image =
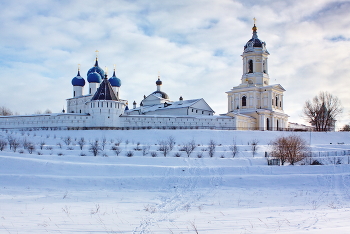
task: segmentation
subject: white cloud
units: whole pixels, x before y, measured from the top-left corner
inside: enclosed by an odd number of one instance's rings
[[[100,50],[99,61],[102,68],[108,66],[110,72],[113,68],[113,64],[117,64],[117,76],[122,79],[121,96],[131,102],[135,100],[139,103],[144,94],[148,94],[155,90],[155,82],[159,70],[163,81],[163,89],[175,101],[181,95],[185,98],[196,98],[203,97],[217,113],[225,113],[227,109],[226,91],[240,83],[242,72],[241,54],[244,45],[251,37],[252,18],[256,16],[259,37],[266,42],[270,53],[269,68],[271,83],[280,83],[287,91],[285,95],[285,112],[290,115],[290,121],[300,122],[301,111],[305,100],[317,95],[319,91],[328,91],[340,97],[345,108],[342,124],[349,122],[350,98],[348,94],[349,54],[348,50],[350,43],[349,17],[350,4],[346,1],[318,0],[310,1],[231,1],[227,0],[213,1],[106,1],[33,1],[0,2],[0,26],[2,34],[0,41],[0,66],[2,73],[0,91],[1,104],[23,114],[49,108],[54,111],[60,111],[65,103],[65,99],[71,96],[72,88],[70,83],[77,71],[77,64],[81,64],[81,73],[85,78],[87,70],[94,64],[95,49]]]

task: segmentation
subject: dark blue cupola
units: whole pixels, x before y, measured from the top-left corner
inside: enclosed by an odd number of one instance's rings
[[[111,85],[111,86],[116,87],[120,87],[121,85],[121,81],[120,79],[116,77],[115,72],[115,68],[113,74],[113,75],[110,79],[109,77],[109,81]]]
[[[99,79],[99,83],[102,82],[102,78],[106,77],[105,76],[105,73],[103,69],[98,66],[98,58],[96,57],[95,63],[94,67],[90,68],[87,73],[87,76],[89,77],[89,74],[92,73],[97,73],[99,74],[101,78]],[[88,82],[96,82],[94,78],[93,80],[95,81],[90,81],[89,78],[88,79]]]
[[[101,75],[99,74],[101,73],[95,72],[90,72],[88,75],[87,79],[89,83],[101,83],[102,79]]]
[[[81,87],[85,86],[85,80],[84,78],[80,76],[80,70],[78,70],[77,76],[75,76],[72,80],[72,82],[71,82],[73,86],[83,86]]]

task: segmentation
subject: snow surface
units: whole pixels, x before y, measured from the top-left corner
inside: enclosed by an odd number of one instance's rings
[[[317,166],[304,165],[268,166],[264,152],[269,150],[269,142],[278,136],[293,134],[288,132],[236,131],[201,130],[145,130],[111,131],[0,131],[0,139],[5,139],[9,136],[35,143],[36,149],[32,154],[20,147],[14,152],[7,148],[0,153],[0,233],[173,233],[198,233],[202,234],[227,233],[349,233],[350,229],[350,176],[349,155],[343,155],[350,150],[350,134],[345,132],[317,133],[297,133],[310,143],[313,151],[318,152],[318,160],[326,164]],[[160,140],[167,140],[171,136],[177,141],[174,148],[165,158],[158,150]],[[107,141],[105,150],[95,157],[88,151],[89,144],[98,138],[100,144],[104,137]],[[194,139],[197,147],[190,157],[180,150],[182,144]],[[212,138],[218,144],[214,157],[210,158],[207,151],[203,151]],[[158,157],[152,157],[149,153],[142,157],[142,151],[135,151],[139,142],[139,147],[150,145],[150,152],[156,152]],[[258,154],[253,157],[249,143],[255,139],[259,140]],[[229,149],[234,139],[239,149],[238,155],[233,159]],[[123,140],[119,148],[123,151],[117,157],[111,148],[119,140]],[[76,142],[82,137],[87,141],[82,151]],[[63,141],[68,135],[74,141],[68,146]],[[128,158],[125,154],[129,151],[134,152],[134,156]],[[44,148],[40,150],[40,142],[45,142]],[[174,157],[176,152],[181,153],[181,157]],[[197,154],[203,154],[203,158],[198,158]]]

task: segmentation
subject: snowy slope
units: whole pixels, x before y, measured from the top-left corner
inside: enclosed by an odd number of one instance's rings
[[[344,150],[350,150],[350,134],[342,132],[326,133],[297,133],[311,144],[313,151],[328,152],[328,156],[320,158],[328,165],[314,166],[267,166],[265,155],[269,142],[278,136],[292,134],[286,132],[188,130],[136,130],[132,131],[62,131],[0,132],[0,139],[6,139],[10,136],[21,141],[26,140],[34,143],[36,148],[32,154],[20,147],[14,152],[7,148],[0,152],[0,233],[331,233],[348,233],[350,229],[349,221],[350,199],[350,175],[349,156],[340,156]],[[173,150],[165,157],[158,150],[160,141],[168,139],[171,135],[177,141]],[[88,151],[89,143],[97,139],[100,143],[106,138],[105,150],[95,157]],[[197,147],[189,158],[183,151],[179,151],[183,144],[191,140],[195,140]],[[205,150],[211,138],[217,145],[214,157],[210,158]],[[234,139],[239,149],[238,155],[233,159],[229,149]],[[258,153],[253,157],[249,143],[258,138]],[[111,147],[120,140],[121,153],[117,157]],[[141,152],[133,149],[149,145],[149,153],[143,157]],[[87,141],[81,151],[77,142],[82,136]],[[68,146],[64,142],[69,135],[73,142]],[[125,156],[128,151],[135,153],[132,157]],[[151,152],[157,152],[157,157],[151,157]],[[181,157],[173,157],[177,153],[181,153]],[[40,142],[45,143],[41,151]],[[203,158],[197,158],[198,154],[202,154]],[[341,164],[333,164],[340,160]]]

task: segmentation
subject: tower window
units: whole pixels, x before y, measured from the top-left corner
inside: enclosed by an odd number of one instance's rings
[[[75,90],[73,95],[75,98],[76,94],[76,93]]]
[[[278,106],[278,97],[276,95],[275,99],[276,103],[275,104],[277,108]]]
[[[248,65],[248,73],[253,73],[253,61],[251,60],[249,60]]]
[[[242,99],[242,106],[246,106],[246,96],[243,96]]]

